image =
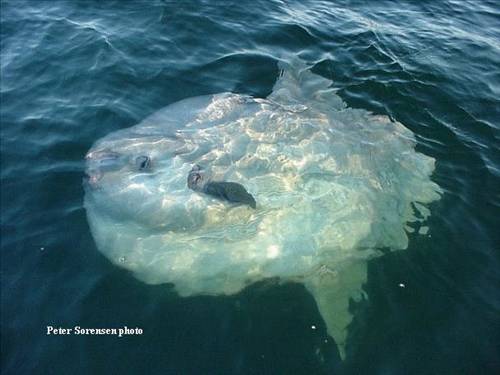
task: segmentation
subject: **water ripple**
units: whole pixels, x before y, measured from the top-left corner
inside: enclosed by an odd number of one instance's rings
[[[239,307],[224,299],[183,301],[161,289],[150,290],[115,271],[95,250],[82,207],[82,159],[94,141],[113,131],[131,126],[156,110],[184,98],[228,90],[260,97],[268,96],[279,73],[276,62],[299,56],[310,64],[314,72],[333,80],[333,88],[350,107],[361,108],[397,119],[416,134],[419,151],[436,159],[435,181],[444,189],[442,199],[432,210],[428,235],[411,237],[409,252],[385,256],[372,263],[366,288],[368,299],[353,305],[359,316],[349,329],[352,360],[345,365],[347,373],[489,373],[499,362],[494,348],[500,337],[498,332],[500,267],[498,224],[500,180],[500,36],[498,3],[489,0],[445,1],[266,1],[244,2],[200,1],[72,1],[44,2],[4,0],[1,6],[0,112],[1,120],[2,326],[2,370],[8,373],[49,373],[57,364],[71,372],[83,360],[85,369],[103,372],[111,362],[115,371],[142,372],[141,362],[175,373],[194,372],[192,363],[198,364],[202,373],[230,373],[236,368],[275,373],[334,372],[332,348],[323,342],[320,324],[312,335],[309,322],[319,320],[313,302],[305,311],[293,301],[309,301],[297,287],[250,288]],[[74,340],[41,335],[46,324],[79,324],[83,315],[90,323],[109,324],[118,320],[147,325],[156,333],[136,345],[118,347],[116,342]],[[209,324],[202,318],[207,305],[214,309]],[[144,347],[150,360],[146,361],[132,348]],[[294,316],[307,321],[308,331],[302,331]],[[209,356],[219,358],[217,370],[210,366]],[[133,307],[132,301],[147,301],[147,307]],[[203,353],[195,349],[200,341],[205,344]],[[100,353],[99,349],[109,357],[99,363]],[[276,310],[289,318],[275,318]],[[276,306],[266,315],[266,306]],[[186,333],[191,325],[199,330]],[[404,278],[406,288],[397,287]]]

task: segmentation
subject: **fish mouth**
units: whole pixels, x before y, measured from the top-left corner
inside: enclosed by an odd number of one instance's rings
[[[94,189],[98,188],[100,182],[103,176],[103,173],[98,169],[91,168],[87,167],[85,170],[85,174],[83,178],[83,185],[90,188]]]
[[[108,150],[100,150],[96,151],[89,151],[85,157],[86,161],[86,167],[85,171],[86,177],[84,180],[85,184],[93,188],[97,187],[99,182],[105,173],[120,170],[124,165],[124,156],[116,152]]]

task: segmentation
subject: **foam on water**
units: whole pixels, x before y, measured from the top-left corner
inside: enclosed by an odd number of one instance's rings
[[[136,277],[149,284],[173,283],[180,295],[213,294],[234,294],[250,283],[270,277],[302,281],[314,296],[330,333],[342,348],[349,321],[348,300],[359,293],[366,276],[366,260],[379,254],[379,248],[405,249],[409,243],[405,228],[409,222],[426,219],[430,213],[425,205],[439,198],[440,189],[430,178],[434,168],[434,159],[415,151],[415,138],[410,130],[384,116],[375,116],[364,110],[347,108],[331,87],[331,81],[309,72],[299,61],[285,67],[269,98],[260,99],[229,93],[187,99],[166,107],[132,128],[117,131],[96,142],[88,154],[85,205],[91,229],[99,250],[116,264],[133,272]],[[194,164],[203,166],[214,179],[241,183],[257,200],[257,209],[229,204],[187,189],[186,177]],[[150,157],[151,165],[147,170],[140,170],[134,160],[143,155]]]

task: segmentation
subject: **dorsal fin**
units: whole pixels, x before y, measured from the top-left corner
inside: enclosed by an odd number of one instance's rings
[[[345,104],[335,92],[336,90],[332,87],[332,81],[319,75],[312,73],[309,66],[303,61],[295,57],[291,62],[279,61],[280,75],[273,88],[272,92],[268,98],[269,99],[283,105],[287,106],[304,105],[308,107],[312,106],[314,107],[318,106],[322,107],[327,103],[329,108],[338,110],[344,108]]]

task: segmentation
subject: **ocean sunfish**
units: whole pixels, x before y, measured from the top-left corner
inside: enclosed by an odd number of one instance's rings
[[[408,233],[430,216],[430,204],[440,198],[441,190],[431,178],[436,160],[415,150],[416,136],[399,122],[360,109],[348,108],[328,79],[313,73],[303,62],[297,60],[289,63],[280,63],[281,73],[267,99],[232,93],[223,93],[184,99],[154,113],[135,126],[113,132],[95,142],[86,157],[85,206],[90,229],[98,249],[113,263],[132,272],[135,277],[148,284],[172,283],[180,296],[211,295],[233,295],[252,283],[268,279],[302,283],[314,298],[329,335],[334,338],[343,358],[352,314],[350,301],[363,295],[362,285],[367,281],[367,260],[384,254],[380,249],[401,250],[408,248]],[[241,203],[233,206],[225,202]]]

